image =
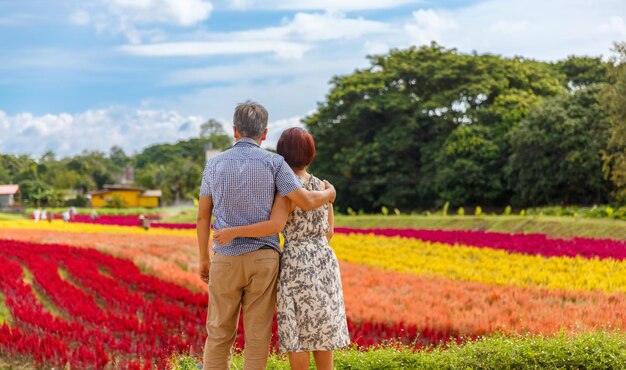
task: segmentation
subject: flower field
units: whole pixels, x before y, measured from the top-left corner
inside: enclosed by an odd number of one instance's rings
[[[554,334],[564,330],[577,332],[624,328],[626,321],[626,242],[621,240],[579,238],[553,239],[541,234],[528,235],[471,231],[338,228],[331,244],[339,259],[352,341],[361,346],[370,346],[391,339],[419,348],[452,340],[459,342],[499,332],[509,333]],[[30,362],[50,367],[69,363],[78,368],[115,364],[120,368],[163,368],[173,352],[200,353],[203,344],[206,309],[205,286],[196,275],[195,230],[154,228],[147,231],[137,227],[103,224],[19,221],[0,221],[0,261],[4,271],[0,278],[0,359]],[[243,347],[242,332],[237,337],[236,346]]]

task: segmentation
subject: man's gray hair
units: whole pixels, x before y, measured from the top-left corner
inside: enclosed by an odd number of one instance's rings
[[[268,121],[268,111],[261,105],[252,101],[246,101],[246,102],[238,104],[234,112],[233,123],[239,132],[241,136],[256,139],[260,138],[263,134],[267,127]]]

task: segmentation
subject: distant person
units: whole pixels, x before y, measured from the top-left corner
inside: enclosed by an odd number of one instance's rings
[[[69,208],[69,215],[70,220],[74,221],[76,214],[77,216],[77,211],[76,207],[73,206]]]
[[[150,228],[150,221],[142,212],[139,216],[140,226],[147,230]]]
[[[41,212],[41,218],[39,219],[43,220],[47,220],[48,218],[48,213],[44,208]]]
[[[199,273],[202,280],[208,283],[209,305],[207,320],[207,335],[203,359],[204,369],[229,370],[232,346],[236,336],[240,309],[243,309],[243,322],[245,334],[244,370],[261,370],[266,368],[276,299],[276,283],[278,278],[280,246],[277,234],[251,238],[238,238],[227,243],[216,243],[211,254],[210,230],[211,218],[215,214],[214,230],[218,230],[229,227],[247,225],[269,220],[275,196],[285,197],[302,209],[315,209],[335,199],[335,190],[329,183],[318,191],[308,191],[282,157],[260,148],[267,135],[268,111],[262,106],[251,101],[236,106],[233,120],[235,144],[232,148],[213,157],[207,161],[201,184],[197,228],[199,255]]]
[[[309,369],[310,352],[313,352],[317,370],[333,370],[333,351],[348,345],[350,341],[345,310],[339,266],[336,255],[329,245],[334,230],[334,217],[332,203],[313,210],[303,210],[287,198],[276,195],[270,220],[251,225],[220,229],[215,232],[214,239],[221,244],[231,242],[234,238],[255,237],[262,237],[282,231],[285,240],[277,289],[278,333],[280,351],[288,353],[291,368],[295,370]],[[283,132],[277,144],[277,153],[281,155],[303,182],[307,190],[320,190],[325,188],[324,182],[307,172],[307,167],[313,160],[315,153],[314,139],[304,128],[290,128]]]
[[[40,208],[36,208],[33,212],[33,218],[35,222],[38,222],[40,219],[42,215],[42,212]]]
[[[92,210],[90,213],[90,217],[92,221],[94,221],[98,219],[98,214],[96,210]]]
[[[62,215],[63,222],[65,223],[69,222],[70,218],[70,212],[71,211],[67,210],[63,212]]]

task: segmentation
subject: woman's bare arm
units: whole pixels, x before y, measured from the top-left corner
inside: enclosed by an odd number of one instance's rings
[[[219,245],[223,245],[238,237],[262,237],[278,233],[284,228],[291,209],[291,201],[286,197],[282,197],[278,194],[276,194],[269,220],[249,225],[221,229],[214,232],[214,239]]]
[[[330,242],[334,234],[334,213],[333,204],[329,202],[328,215],[328,219],[329,229],[327,233],[326,234],[327,241]]]

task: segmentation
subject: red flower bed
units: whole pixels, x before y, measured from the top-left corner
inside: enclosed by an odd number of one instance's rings
[[[12,316],[12,323],[0,326],[0,352],[14,359],[32,358],[37,365],[62,366],[68,363],[77,368],[101,368],[112,363],[118,368],[150,368],[155,365],[164,369],[166,360],[173,352],[194,350],[200,352],[204,343],[207,295],[194,293],[182,287],[142,273],[129,261],[113,257],[94,250],[58,245],[39,244],[0,240],[0,263],[2,270],[0,277],[0,291],[6,298],[6,304]],[[389,325],[377,323],[356,323],[348,321],[353,342],[363,346],[375,345],[391,339],[418,347],[444,342],[451,337],[458,341],[459,336],[449,330],[431,330],[409,325]],[[31,286],[25,283],[23,267],[33,274],[33,285],[49,299],[60,314],[56,317],[46,310],[37,299]],[[240,323],[235,345],[238,349],[244,346],[243,328]],[[274,322],[273,349],[277,348],[276,322]]]
[[[477,247],[499,249],[517,253],[546,256],[547,257],[572,257],[579,256],[587,258],[610,258],[618,260],[626,259],[626,241],[607,239],[581,238],[565,239],[555,239],[549,238],[544,234],[511,234],[491,232],[458,230],[451,231],[441,230],[395,229],[362,229],[337,227],[334,232],[346,234],[371,234],[390,237],[402,237],[419,239],[425,241],[443,243],[452,245],[456,244]]]

